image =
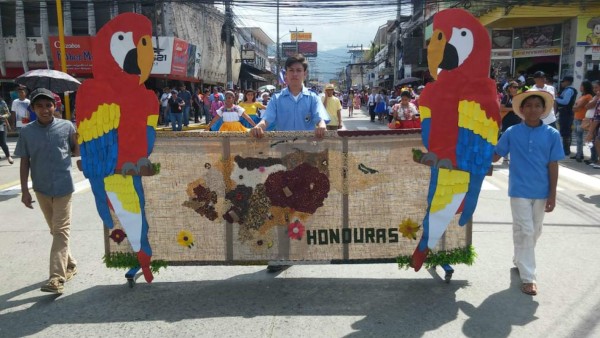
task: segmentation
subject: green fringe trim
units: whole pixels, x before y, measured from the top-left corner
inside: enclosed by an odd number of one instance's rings
[[[472,265],[477,255],[476,254],[473,246],[470,245],[464,248],[459,248],[447,251],[430,252],[425,260],[424,265],[427,269],[445,264],[461,264]],[[412,256],[400,256],[396,259],[400,269],[401,268],[407,269],[411,267]]]
[[[137,255],[133,253],[115,252],[104,256],[103,260],[107,268],[122,268],[129,269],[134,268],[139,266]],[[168,265],[166,261],[162,260],[152,260],[150,266],[152,273],[158,273],[160,268],[166,268]]]

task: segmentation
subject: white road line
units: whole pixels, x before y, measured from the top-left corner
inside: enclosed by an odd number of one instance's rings
[[[9,196],[18,195],[21,193],[21,189],[20,184],[19,185],[15,185],[2,190],[0,190],[0,196]],[[89,180],[85,179],[86,180],[80,181],[75,183],[75,189],[74,193],[78,193],[87,191],[90,187],[90,185]],[[32,183],[30,180],[28,183],[28,188],[31,189],[32,187]]]

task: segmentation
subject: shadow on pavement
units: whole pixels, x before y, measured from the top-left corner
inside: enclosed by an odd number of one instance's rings
[[[480,306],[476,307],[466,302],[461,301],[456,305],[470,318],[464,323],[463,330],[464,335],[468,337],[508,337],[511,333],[513,326],[524,326],[537,319],[535,313],[539,305],[532,296],[525,295],[520,291],[521,283],[518,271],[515,267],[510,270],[510,285],[507,289],[494,294],[485,299]]]
[[[213,281],[176,282],[146,284],[142,283],[130,289],[125,285],[97,285],[79,292],[58,297],[50,295],[27,297],[26,293],[37,290],[41,284],[32,285],[1,296],[0,335],[4,337],[19,337],[39,333],[51,325],[100,323],[147,322],[157,321],[174,322],[190,319],[225,317],[300,316],[365,316],[353,325],[357,335],[381,336],[396,332],[410,336],[421,336],[456,319],[459,307],[456,301],[456,290],[469,287],[467,281],[451,281],[448,285],[437,279],[387,279],[275,278],[263,271],[255,273],[240,275],[230,279]]]

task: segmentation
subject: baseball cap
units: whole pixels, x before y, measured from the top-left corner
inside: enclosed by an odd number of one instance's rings
[[[179,93],[175,90],[173,90],[172,89],[171,94],[177,94]]]
[[[564,76],[561,81],[561,82],[563,81],[567,81],[572,83],[574,80],[575,79],[571,76]]]
[[[37,99],[41,98],[45,98],[55,103],[56,102],[54,96],[54,95],[50,90],[43,88],[39,88],[37,89],[36,89],[30,93],[30,99],[31,103],[35,102]]]

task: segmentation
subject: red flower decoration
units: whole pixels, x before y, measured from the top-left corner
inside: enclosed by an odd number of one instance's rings
[[[295,221],[295,222],[289,224],[288,227],[288,237],[292,239],[301,240],[303,236],[305,229],[304,225],[300,222],[299,221]]]
[[[116,229],[112,231],[109,237],[115,242],[118,244],[120,244],[127,236],[123,230],[119,229]]]

